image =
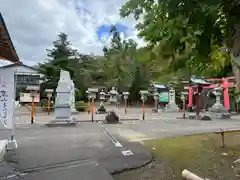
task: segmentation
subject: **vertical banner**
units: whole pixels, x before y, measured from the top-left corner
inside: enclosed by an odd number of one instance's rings
[[[9,69],[0,69],[0,128],[9,129],[13,129],[14,122],[13,119],[13,115],[15,107],[15,90],[14,76],[14,72]]]

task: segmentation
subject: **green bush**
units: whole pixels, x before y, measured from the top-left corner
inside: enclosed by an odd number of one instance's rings
[[[79,101],[75,103],[75,106],[76,110],[80,112],[87,111],[88,104],[86,102],[82,101]]]
[[[42,107],[47,107],[48,105],[48,100],[46,99],[42,99],[41,98],[40,103]]]
[[[81,97],[82,97],[82,93],[80,89],[75,88],[75,99],[76,101],[80,101]]]
[[[48,99],[41,99],[40,102],[40,104],[44,111],[48,111]],[[50,107],[51,105],[50,111],[53,111],[53,104],[51,100],[51,104]]]

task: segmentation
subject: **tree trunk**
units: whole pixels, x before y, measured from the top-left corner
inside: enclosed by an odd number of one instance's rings
[[[240,56],[237,57],[233,55],[235,54],[231,53],[231,57],[232,69],[236,79],[236,84],[237,90],[239,93],[240,87]]]
[[[232,38],[231,58],[232,69],[236,79],[236,91],[238,95],[240,91],[240,23],[239,23],[235,25],[234,34]],[[237,98],[236,96],[236,101],[238,105],[240,99],[239,94]],[[238,109],[237,110],[238,112]]]

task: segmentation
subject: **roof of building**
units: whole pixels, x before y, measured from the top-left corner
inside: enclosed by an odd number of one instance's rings
[[[1,13],[0,14],[0,59],[8,60],[12,62],[19,62],[19,58],[16,52],[15,48],[13,44],[10,36],[5,23],[3,17]]]
[[[2,69],[10,68],[13,67],[18,66],[22,66],[33,70],[38,71],[36,68],[29,66],[26,65],[22,63],[12,63],[14,64],[10,64],[5,66],[0,67]]]
[[[209,82],[205,79],[201,77],[192,76],[191,78],[190,78],[192,83],[195,84],[196,84],[208,85],[213,84]]]

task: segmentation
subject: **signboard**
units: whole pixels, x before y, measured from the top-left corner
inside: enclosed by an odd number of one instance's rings
[[[32,98],[30,93],[20,93],[20,102],[23,102],[28,103],[32,102]],[[40,95],[38,92],[37,96],[34,97],[34,102],[39,102],[40,100]]]
[[[159,102],[169,102],[169,92],[160,92],[159,95]]]
[[[13,121],[13,114],[15,107],[15,98],[14,73],[13,71],[10,71],[6,69],[0,69],[0,126],[1,128],[12,129],[13,127],[14,122]]]

